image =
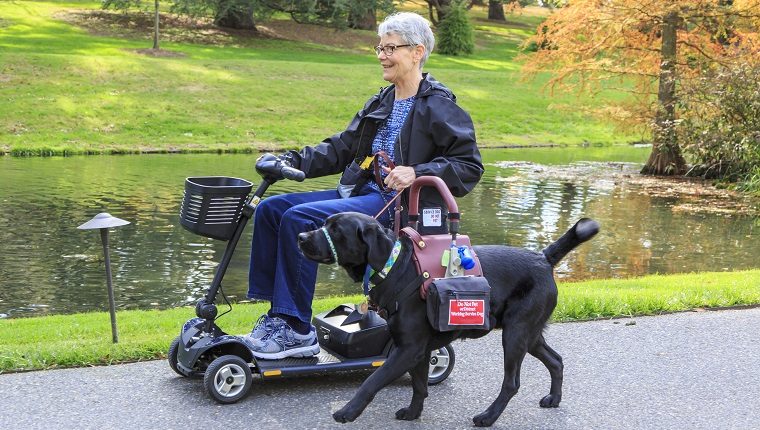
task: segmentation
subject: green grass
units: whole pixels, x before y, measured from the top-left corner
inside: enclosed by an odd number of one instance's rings
[[[218,46],[164,41],[161,48],[185,54],[181,57],[157,58],[138,54],[133,50],[151,47],[149,30],[142,39],[125,30],[124,37],[96,35],[60,20],[60,11],[72,9],[98,9],[98,2],[60,2],[14,1],[0,4],[0,151],[20,155],[164,151],[250,151],[265,148],[297,147],[315,143],[343,128],[370,95],[383,85],[379,66],[369,47],[362,51],[319,44],[259,38],[234,38]],[[638,139],[615,131],[612,125],[585,117],[579,113],[550,109],[556,104],[585,105],[601,101],[571,97],[551,97],[541,91],[545,76],[529,83],[519,80],[518,46],[541,18],[518,15],[514,24],[500,25],[476,19],[477,53],[464,57],[432,56],[425,69],[456,91],[460,104],[472,114],[482,146],[533,144],[619,143]],[[351,30],[335,37],[372,37],[372,33]]]
[[[109,364],[120,362],[163,358],[169,343],[177,335],[182,322],[195,316],[193,308],[177,308],[163,311],[121,311],[116,314],[121,342],[115,345],[111,343],[109,314],[104,312],[0,320],[0,372]],[[703,273],[662,276],[657,275],[628,279],[597,280],[560,284],[559,302],[553,316],[555,322],[656,314],[700,308],[714,308],[760,304],[760,270],[735,272]],[[240,334],[249,331],[256,318],[266,310],[265,304],[237,304],[233,312],[223,317],[218,323],[228,332]],[[330,309],[341,303],[358,303],[362,296],[352,296],[317,300],[314,304],[315,314]]]

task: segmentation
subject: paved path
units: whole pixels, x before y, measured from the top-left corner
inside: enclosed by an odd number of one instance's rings
[[[538,407],[538,400],[549,391],[549,373],[532,357],[525,358],[521,388],[493,429],[760,429],[760,308],[714,312],[694,312],[655,317],[550,325],[545,338],[565,359],[564,397],[560,408],[547,410]],[[410,423],[393,420],[394,411],[409,401],[411,389],[406,377],[380,393],[356,423],[340,425],[332,421],[330,414],[345,403],[366,374],[335,375],[275,381],[255,381],[251,396],[234,405],[220,406],[206,397],[200,381],[177,377],[163,361],[101,367],[0,375],[0,429],[332,429],[470,429],[472,416],[486,408],[499,389],[501,377],[500,337],[497,331],[481,339],[455,343],[458,360],[450,379],[432,389],[421,419]]]

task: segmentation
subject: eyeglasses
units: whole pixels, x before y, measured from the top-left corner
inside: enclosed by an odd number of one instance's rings
[[[418,46],[415,44],[406,44],[398,45],[391,44],[383,46],[379,45],[374,48],[377,56],[382,52],[387,56],[392,56],[397,48],[405,47]]]

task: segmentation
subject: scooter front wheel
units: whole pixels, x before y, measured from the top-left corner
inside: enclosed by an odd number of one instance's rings
[[[168,362],[172,370],[176,373],[184,377],[188,376],[180,370],[178,366],[178,356],[179,346],[181,339],[178,335],[171,343],[168,350],[167,357]]]
[[[455,362],[455,355],[453,347],[450,345],[446,345],[445,347],[432,351],[430,357],[430,361],[428,379],[428,385],[435,385],[444,381],[449,376],[453,369]]]
[[[219,403],[228,404],[237,402],[249,393],[252,383],[252,374],[248,364],[245,360],[235,355],[224,355],[214,360],[207,368],[204,375],[204,385],[209,395]]]

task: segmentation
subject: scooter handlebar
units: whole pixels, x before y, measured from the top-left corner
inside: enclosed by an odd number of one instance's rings
[[[305,179],[305,173],[297,169],[290,166],[281,159],[273,154],[267,153],[258,158],[255,165],[255,168],[258,174],[268,182],[273,183],[280,179],[284,178],[300,182]]]
[[[283,165],[280,171],[283,177],[290,180],[301,182],[305,179],[306,174],[302,171],[289,166]]]

